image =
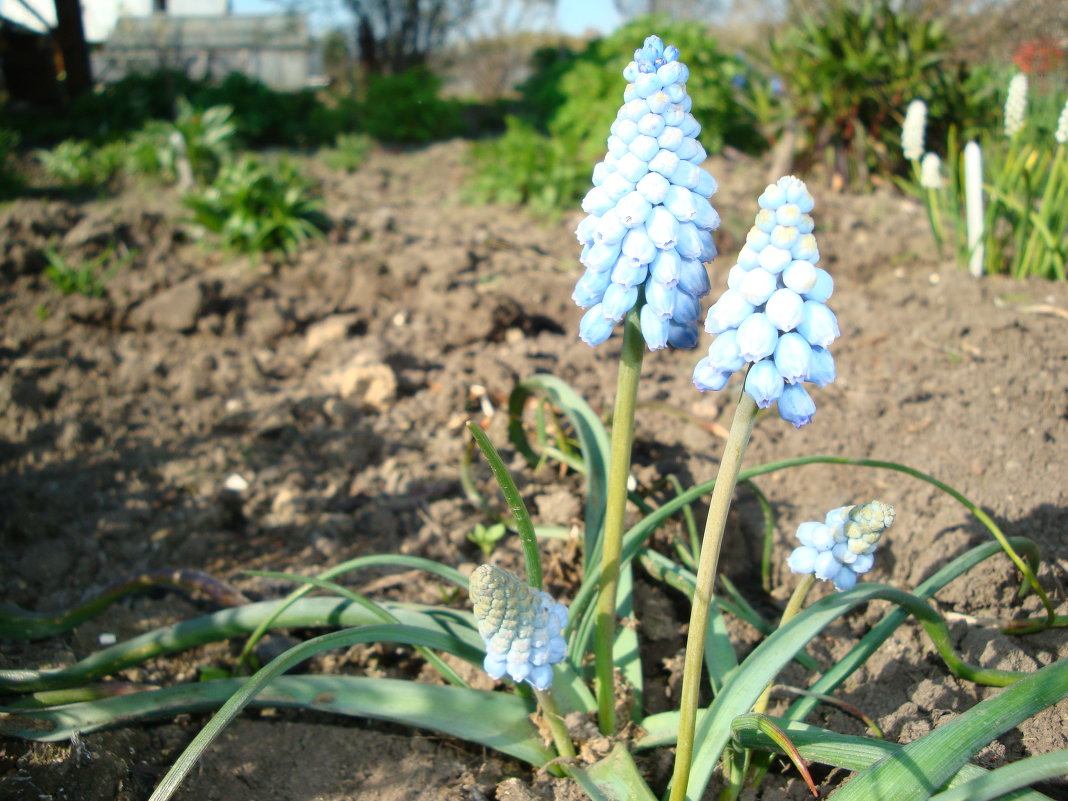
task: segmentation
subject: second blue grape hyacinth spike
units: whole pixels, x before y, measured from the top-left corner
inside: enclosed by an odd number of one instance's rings
[[[728,288],[708,311],[704,326],[715,337],[705,357],[694,367],[693,382],[700,391],[723,389],[732,374],[752,363],[743,387],[762,409],[777,401],[780,415],[798,428],[811,422],[816,405],[802,384],[806,382],[822,387],[835,380],[835,363],[827,347],[840,335],[836,315],[825,305],[833,291],[833,281],[827,272],[818,266],[819,256],[811,214],[815,202],[802,181],[790,175],[768,186],[758,200],[760,209],[727,279]]]
[[[678,58],[678,50],[650,35],[623,72],[628,83],[607,143],[608,152],[593,170],[593,186],[581,204],[587,214],[576,230],[585,271],[571,296],[586,312],[580,323],[580,338],[592,346],[608,340],[618,322],[639,302],[641,332],[650,351],[667,347],[690,348],[696,346],[702,297],[711,289],[705,265],[717,255],[711,234],[721,220],[709,200],[718,187],[714,178],[702,166],[707,154],[698,141],[701,126],[691,113],[692,102],[685,89],[689,69]]]

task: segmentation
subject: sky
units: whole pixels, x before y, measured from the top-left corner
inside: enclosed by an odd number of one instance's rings
[[[556,0],[556,19],[558,28],[564,33],[578,35],[591,30],[606,33],[618,26],[621,19],[611,0]],[[342,9],[340,2],[317,3],[321,7],[330,7],[311,14],[309,21],[313,31],[317,32],[351,24],[351,15]],[[284,3],[266,0],[232,0],[234,14],[258,14],[277,13]]]

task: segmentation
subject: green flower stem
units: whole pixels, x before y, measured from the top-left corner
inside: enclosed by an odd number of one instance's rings
[[[569,759],[575,758],[576,754],[572,741],[563,717],[560,712],[551,689],[539,690],[534,689],[534,693],[542,710],[544,718],[549,728],[555,744],[558,756]]]
[[[606,502],[604,535],[601,550],[601,580],[596,619],[595,649],[595,664],[597,683],[598,717],[601,733],[611,735],[615,730],[613,647],[616,629],[616,608],[631,452],[633,442],[636,399],[645,344],[640,330],[638,310],[637,305],[626,314],[611,436],[609,474]]]
[[[807,574],[796,587],[790,598],[779,623],[780,627],[792,620],[801,610],[808,595],[814,586],[817,580],[814,574]],[[770,698],[771,687],[769,686],[753,706],[753,712],[757,714],[764,714]]]
[[[692,759],[709,606],[713,601],[713,589],[727,516],[742,461],[755,421],[757,410],[756,402],[743,391],[737,407],[713,491],[702,542],[696,589],[692,606],[686,648],[680,706],[679,736],[669,801],[685,801]]]

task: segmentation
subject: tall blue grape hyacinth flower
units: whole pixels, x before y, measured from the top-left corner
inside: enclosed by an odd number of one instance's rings
[[[566,644],[562,632],[567,622],[567,608],[545,592],[536,590],[512,573],[487,564],[476,569],[470,579],[469,589],[476,621],[487,651],[483,667],[492,678],[499,679],[506,673],[516,682],[526,681],[538,690],[548,690],[553,680],[552,665],[562,660],[566,653]]]
[[[835,363],[827,348],[840,334],[836,317],[825,304],[833,291],[833,281],[826,271],[816,266],[820,260],[810,213],[815,203],[802,180],[789,175],[768,186],[758,200],[760,209],[727,279],[728,288],[708,311],[705,330],[716,336],[704,358],[694,367],[693,382],[700,391],[723,389],[731,375],[751,363],[743,388],[762,409],[777,401],[780,415],[798,428],[812,421],[816,404],[802,385],[806,381],[822,387],[835,380]]]
[[[580,323],[580,338],[592,346],[604,342],[630,309],[641,302],[640,327],[649,350],[694,347],[698,340],[697,322],[701,312],[700,300],[711,288],[704,264],[717,254],[710,232],[718,227],[721,219],[708,200],[718,188],[714,177],[701,167],[707,154],[697,140],[701,127],[690,112],[692,104],[685,87],[689,72],[674,46],[665,47],[659,36],[649,36],[622,74],[629,82],[607,143],[609,153],[593,168],[593,186],[581,204],[587,214],[575,231],[583,247],[580,260],[586,269],[571,297],[580,307],[588,309]]]
[[[829,511],[823,523],[816,521],[801,523],[796,534],[802,544],[791,553],[787,564],[793,573],[810,574],[821,580],[832,580],[839,591],[851,590],[857,582],[857,576],[868,572],[874,564],[874,554],[882,534],[894,523],[895,513],[893,506],[880,501],[874,501],[860,506],[845,506]]]

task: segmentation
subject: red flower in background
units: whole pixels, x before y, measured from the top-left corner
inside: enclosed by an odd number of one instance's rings
[[[1054,40],[1050,38],[1036,38],[1024,42],[1015,50],[1012,61],[1022,72],[1030,74],[1045,74],[1055,69],[1065,59],[1065,49]]]

